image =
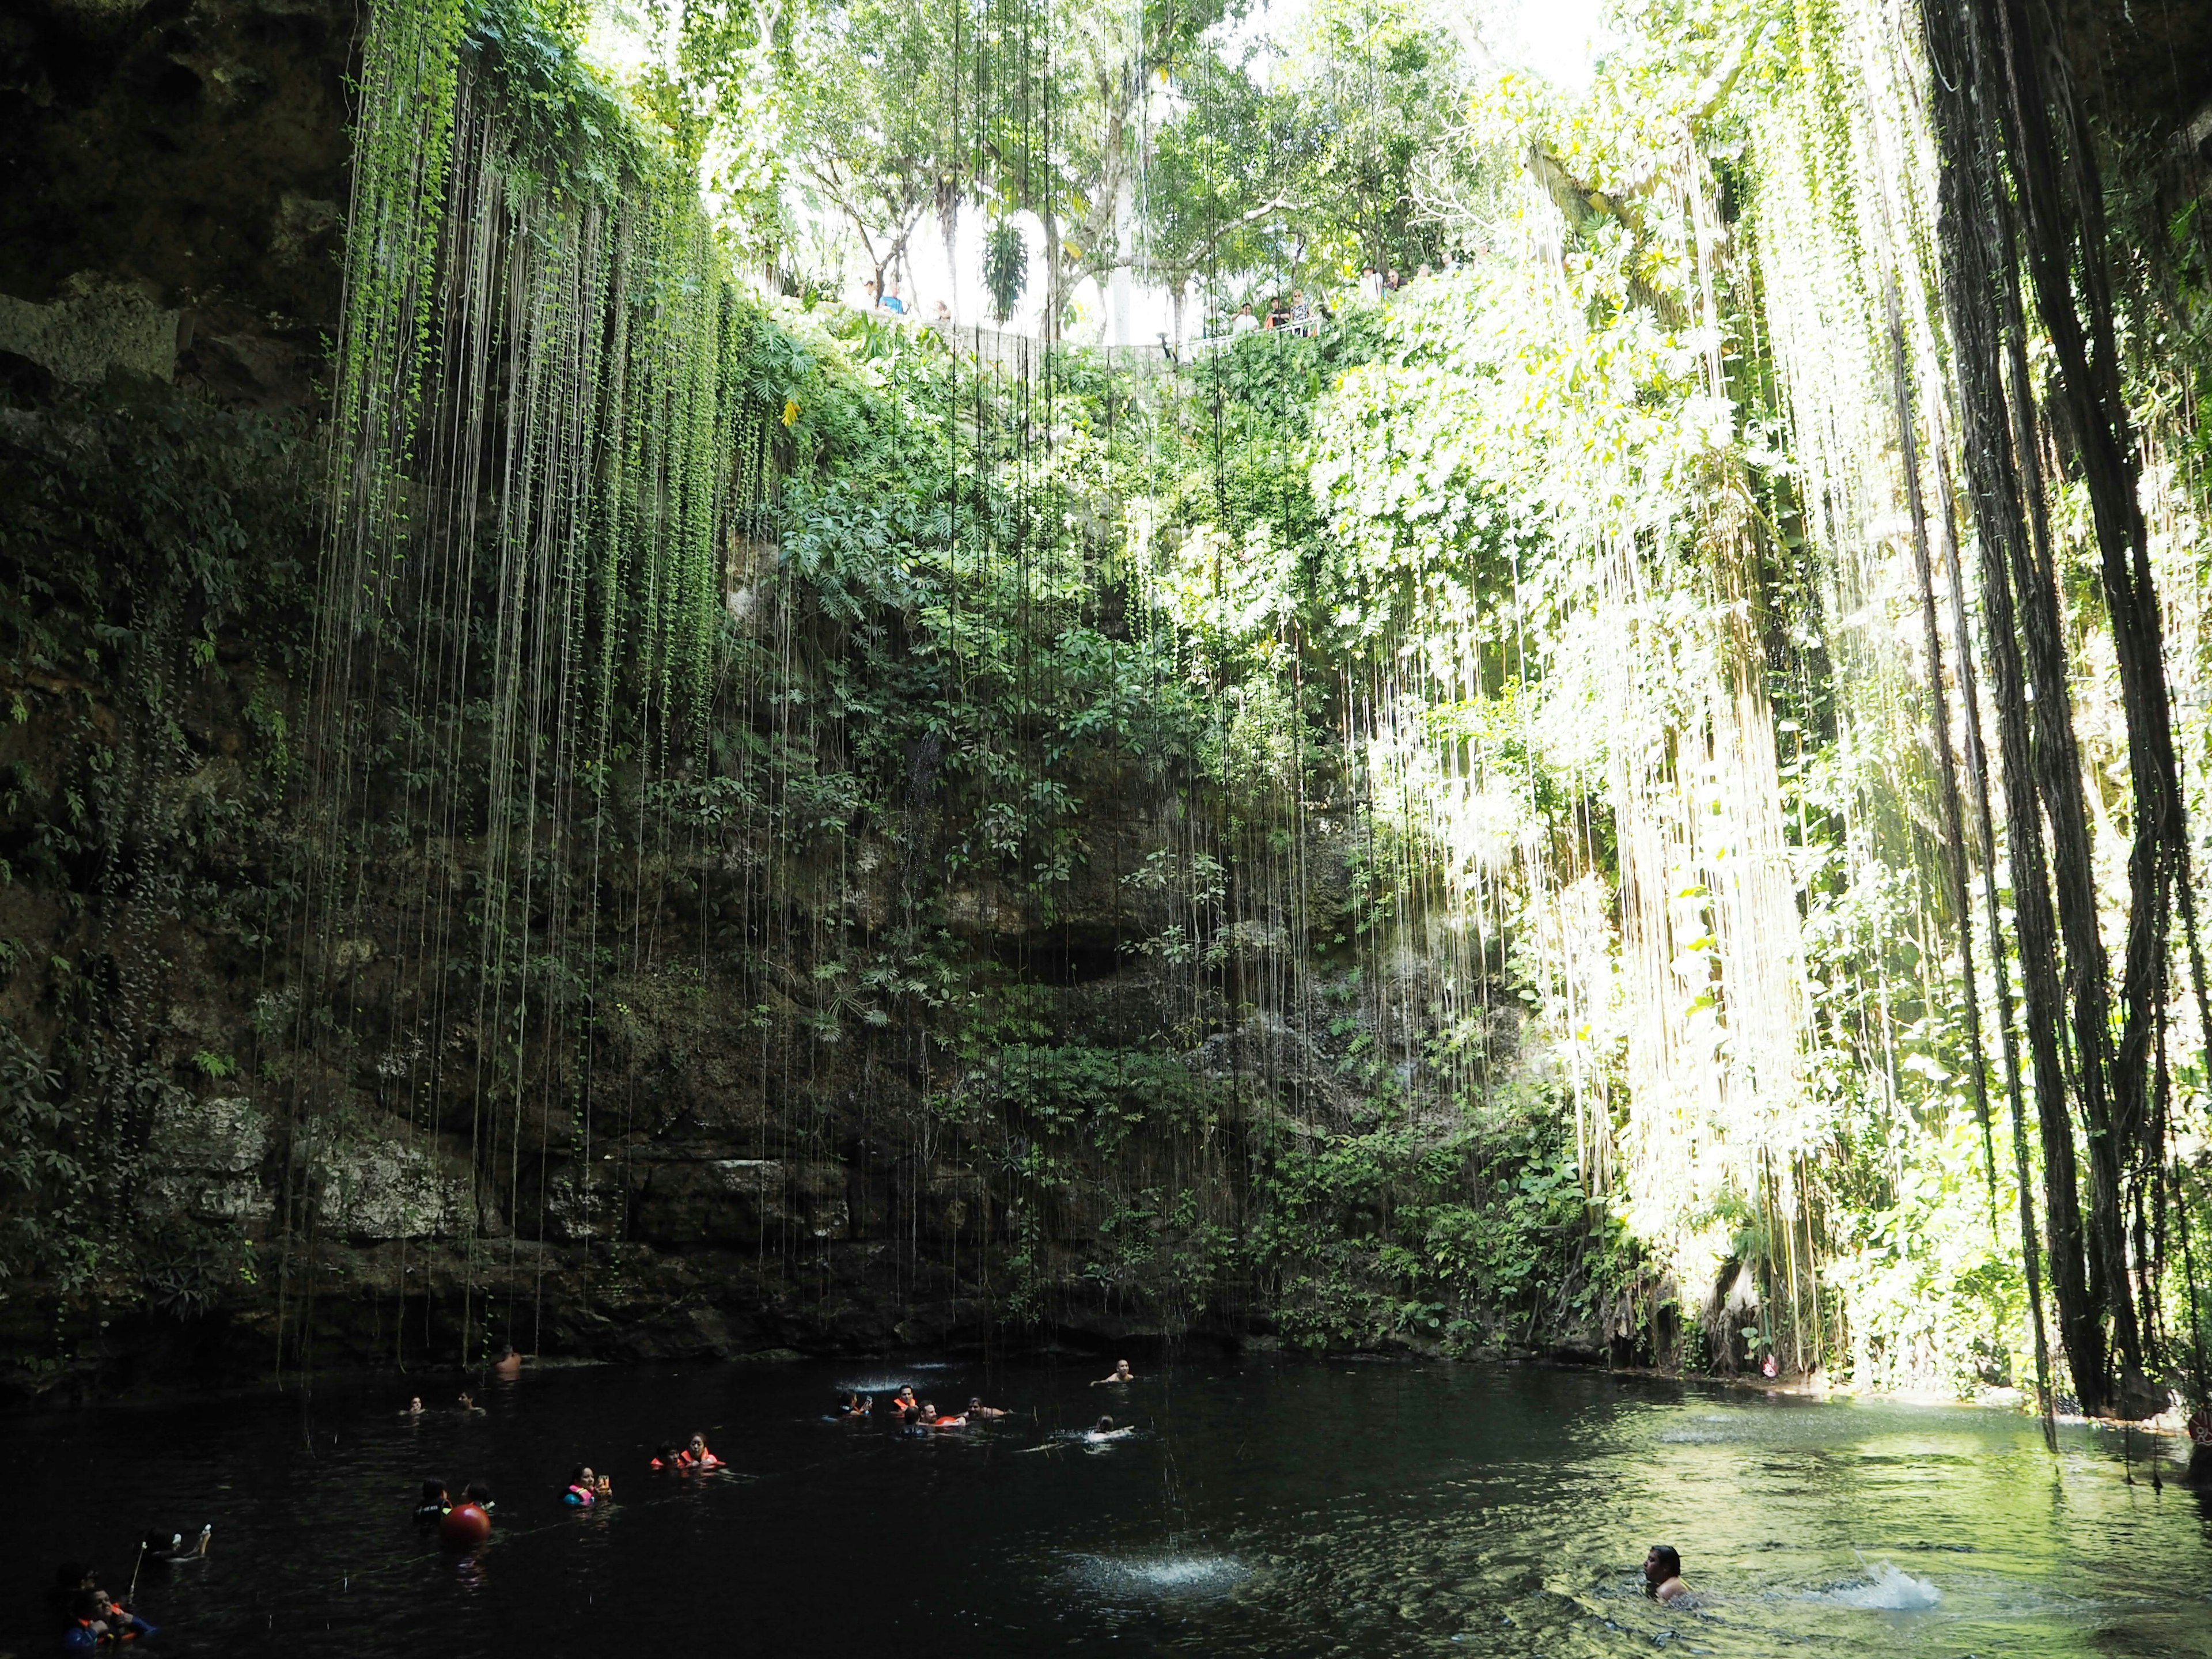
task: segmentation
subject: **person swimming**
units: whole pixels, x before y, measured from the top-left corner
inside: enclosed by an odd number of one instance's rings
[[[1682,1566],[1680,1554],[1674,1547],[1657,1543],[1650,1548],[1643,1568],[1646,1595],[1662,1602],[1670,1602],[1689,1592],[1681,1577]]]
[[[695,1432],[684,1450],[678,1455],[678,1468],[690,1469],[709,1470],[724,1467],[723,1462],[708,1449],[702,1433]]]
[[[181,1532],[165,1534],[149,1531],[141,1541],[141,1560],[179,1565],[204,1559],[211,1540],[212,1525],[209,1523],[204,1525],[194,1541],[188,1543]]]
[[[449,1489],[445,1482],[433,1478],[422,1482],[421,1498],[413,1514],[417,1526],[435,1525],[452,1507]]]
[[[489,1516],[495,1506],[487,1484],[479,1481],[468,1483],[464,1488],[463,1503],[477,1507]]]
[[[73,1604],[71,1622],[64,1633],[63,1650],[70,1653],[94,1653],[106,1645],[131,1640],[149,1638],[157,1634],[157,1628],[113,1602],[105,1592],[96,1589],[82,1590]]]
[[[425,1407],[421,1396],[417,1395],[410,1397],[410,1402],[401,1414],[410,1417],[419,1417],[425,1413]]]
[[[502,1380],[512,1380],[519,1376],[523,1363],[521,1356],[512,1346],[507,1346],[492,1368],[493,1375]]]
[[[651,1468],[655,1471],[672,1471],[679,1468],[678,1452],[672,1443],[664,1443],[658,1447],[650,1464]]]
[[[872,1399],[854,1392],[848,1394],[846,1400],[838,1408],[838,1416],[848,1419],[869,1416],[872,1407]]]
[[[1116,1360],[1114,1372],[1106,1378],[1094,1380],[1091,1386],[1127,1383],[1135,1380],[1127,1359]]]
[[[573,1470],[570,1480],[562,1497],[562,1501],[569,1506],[584,1507],[593,1505],[599,1494],[599,1484],[590,1466],[579,1465]]]
[[[967,1419],[964,1415],[957,1416],[939,1414],[933,1402],[924,1402],[921,1407],[919,1421],[922,1425],[933,1428],[950,1428],[967,1425]]]
[[[970,1419],[980,1420],[988,1420],[1005,1418],[1010,1414],[1006,1409],[989,1407],[984,1404],[979,1397],[971,1397],[965,1414]]]
[[[51,1618],[65,1627],[73,1619],[76,1604],[82,1594],[97,1589],[97,1576],[94,1567],[71,1560],[58,1566],[46,1594],[46,1610]]]
[[[484,1414],[484,1409],[475,1403],[471,1395],[465,1391],[458,1395],[457,1408],[465,1414]]]
[[[911,1418],[918,1413],[919,1407],[912,1385],[902,1385],[890,1402],[892,1409],[904,1418]]]

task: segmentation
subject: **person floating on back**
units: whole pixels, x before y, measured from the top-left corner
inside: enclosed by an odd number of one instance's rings
[[[1113,1373],[1105,1378],[1093,1380],[1091,1386],[1127,1383],[1135,1381],[1128,1362],[1125,1359],[1116,1360]]]
[[[150,1531],[142,1539],[141,1557],[143,1561],[173,1565],[183,1565],[204,1559],[211,1540],[212,1527],[210,1522],[204,1526],[195,1539],[188,1541],[179,1531],[166,1534]]]
[[[115,1604],[105,1592],[95,1589],[82,1591],[74,1606],[72,1620],[64,1634],[63,1650],[69,1653],[93,1653],[107,1644],[152,1638],[157,1628]]]
[[[695,1432],[685,1449],[678,1455],[678,1468],[689,1469],[703,1470],[724,1468],[723,1462],[708,1449],[702,1433]]]
[[[1681,1575],[1682,1567],[1680,1554],[1674,1547],[1661,1544],[1651,1546],[1644,1565],[1646,1595],[1662,1602],[1669,1602],[1688,1593]]]
[[[971,1397],[966,1414],[970,1419],[983,1420],[1001,1419],[1010,1414],[1006,1409],[986,1406],[978,1397]]]
[[[413,1515],[417,1527],[427,1527],[438,1523],[451,1509],[449,1489],[443,1481],[434,1479],[422,1481],[421,1498]]]

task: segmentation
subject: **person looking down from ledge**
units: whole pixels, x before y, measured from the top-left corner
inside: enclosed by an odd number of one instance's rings
[[[1098,1386],[1110,1384],[1128,1383],[1135,1380],[1128,1361],[1125,1359],[1116,1360],[1113,1373],[1105,1378],[1094,1380],[1090,1386]]]
[[[1682,1568],[1680,1554],[1674,1547],[1662,1544],[1651,1546],[1644,1565],[1646,1595],[1662,1602],[1670,1602],[1688,1593],[1681,1575]]]

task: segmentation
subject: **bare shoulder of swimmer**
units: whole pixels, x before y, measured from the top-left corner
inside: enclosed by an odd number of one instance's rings
[[[1680,1577],[1671,1578],[1657,1588],[1654,1594],[1658,1601],[1670,1603],[1690,1594],[1689,1588]]]

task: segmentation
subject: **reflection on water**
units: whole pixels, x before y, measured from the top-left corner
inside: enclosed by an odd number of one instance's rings
[[[50,1651],[39,1593],[58,1559],[88,1557],[119,1589],[141,1534],[216,1528],[208,1562],[145,1571],[137,1599],[174,1654],[378,1656],[426,1649],[566,1654],[696,1642],[706,1623],[769,1652],[1018,1655],[1105,1640],[1132,1654],[1620,1656],[1665,1650],[1750,1659],[1775,1656],[2212,1654],[2212,1496],[2169,1486],[2128,1486],[2118,1440],[2071,1429],[2054,1461],[2025,1419],[1899,1404],[1815,1405],[1572,1372],[1449,1367],[1182,1364],[1113,1394],[1110,1412],[1135,1433],[1099,1443],[1094,1371],[936,1363],[559,1370],[489,1391],[485,1414],[398,1413],[410,1391],[451,1397],[449,1377],[356,1392],[0,1422],[13,1505],[0,1518],[0,1650]],[[824,1420],[836,1398],[924,1383],[948,1401],[980,1394],[1016,1414],[958,1431],[908,1435],[884,1420]],[[491,1541],[458,1559],[416,1532],[407,1518],[422,1480],[488,1480],[501,1501]],[[699,1431],[739,1470],[683,1478],[646,1471],[653,1447]],[[1681,1550],[1692,1598],[1662,1607],[1639,1593],[1644,1550],[1661,1540]],[[577,1513],[556,1500],[576,1462],[613,1474],[614,1501]]]

